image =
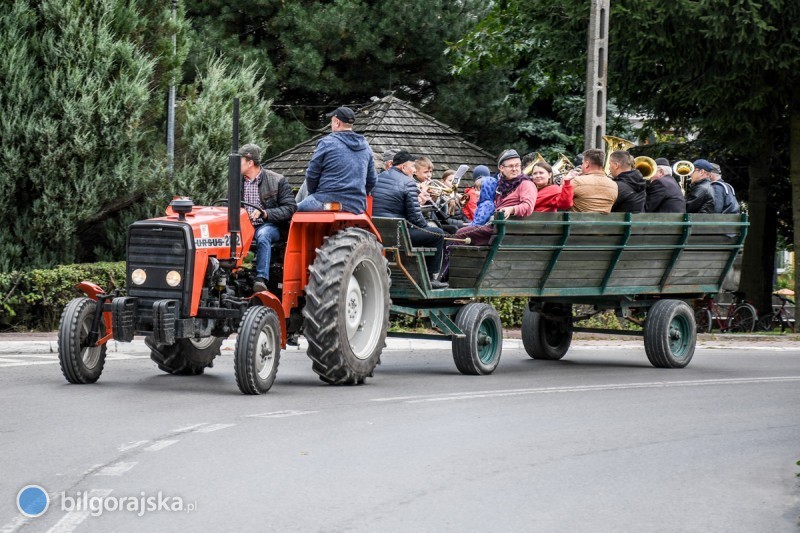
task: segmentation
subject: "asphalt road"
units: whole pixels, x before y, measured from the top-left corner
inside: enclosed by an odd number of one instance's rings
[[[419,343],[386,352],[374,379],[359,387],[331,387],[318,382],[303,351],[284,351],[275,387],[265,396],[247,397],[237,392],[229,350],[203,377],[175,377],[160,373],[137,344],[111,356],[101,380],[93,386],[67,385],[52,355],[31,349],[29,353],[0,353],[0,465],[0,531],[398,531],[673,531],[768,532],[797,531],[800,513],[800,346],[779,344],[699,349],[689,369],[659,370],[650,367],[638,342],[575,347],[562,362],[532,361],[513,343],[505,348],[498,371],[492,376],[468,377],[456,373],[447,344]],[[50,509],[40,518],[25,519],[16,508],[17,491],[29,484],[39,484],[51,494]],[[168,506],[183,504],[183,510],[136,513],[135,498],[156,496],[160,491]],[[68,508],[80,490],[103,513],[62,509],[62,491]],[[130,511],[111,511],[121,498]]]

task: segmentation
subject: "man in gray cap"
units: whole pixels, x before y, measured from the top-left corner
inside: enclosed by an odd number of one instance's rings
[[[255,144],[245,144],[239,151],[241,158],[241,173],[243,177],[241,193],[242,201],[251,205],[245,207],[255,228],[255,240],[257,244],[255,292],[267,291],[272,246],[282,238],[282,233],[287,230],[293,214],[298,208],[291,188],[285,177],[261,167],[261,148]]]
[[[688,213],[716,213],[716,203],[711,184],[711,172],[714,170],[710,162],[704,159],[699,159],[693,162],[695,170],[690,176],[691,182],[691,187],[687,195],[686,206]]]
[[[331,133],[319,141],[306,171],[306,186],[309,194],[298,206],[298,211],[322,211],[329,205],[337,203],[341,206],[341,210],[360,215],[366,210],[366,197],[376,183],[376,174],[373,153],[366,139],[352,130],[356,115],[349,107],[340,107],[327,115],[331,120]]]
[[[725,214],[738,214],[740,211],[740,206],[735,194],[733,187],[722,179],[721,169],[719,165],[715,163],[711,163],[712,170],[710,174],[712,189],[715,199],[716,213]]]
[[[393,166],[393,162],[394,156],[401,150],[392,148],[386,150],[382,153],[383,171],[387,170]]]

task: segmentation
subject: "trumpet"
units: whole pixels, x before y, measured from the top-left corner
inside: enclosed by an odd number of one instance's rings
[[[610,156],[613,151],[626,151],[635,146],[635,143],[619,137],[611,136],[602,136],[603,141],[606,143],[607,150],[606,151],[606,156],[604,166],[604,170],[607,175],[610,175]]]
[[[535,165],[540,162],[546,162],[543,156],[538,152],[536,152],[536,157],[533,162],[532,162],[523,170],[523,174],[529,177],[532,173]]]
[[[652,158],[645,156],[640,156],[635,158],[634,163],[634,167],[641,172],[645,180],[649,180],[653,178],[657,171],[657,163]]]

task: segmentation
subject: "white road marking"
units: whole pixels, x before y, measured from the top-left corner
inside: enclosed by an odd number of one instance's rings
[[[78,526],[90,516],[91,510],[89,509],[83,509],[79,511],[71,511],[66,514],[52,527],[48,531],[48,533],[70,533],[75,530]],[[113,491],[109,489],[94,489],[89,491],[89,498],[102,497],[108,496]]]
[[[97,471],[94,475],[97,476],[120,476],[124,474],[129,471],[139,463],[135,462],[119,462],[104,467]]]
[[[139,447],[151,441],[147,440],[141,440],[120,445],[117,449],[121,452],[125,452]]]
[[[0,533],[12,533],[16,532],[19,528],[27,523],[30,519],[24,516],[20,515],[15,518],[10,522],[5,525],[0,529]]]
[[[0,356],[0,368],[40,365],[54,365],[59,363],[58,355],[26,354],[10,354]],[[106,357],[107,361],[141,359],[148,359],[150,356],[112,353],[108,352]]]
[[[301,416],[316,413],[319,411],[309,411],[289,410],[284,411],[280,411],[265,413],[257,414],[245,415],[246,417],[267,418],[283,418],[295,416]]]
[[[209,423],[198,423],[173,430],[172,433],[184,433],[195,430],[203,426],[205,426]]]
[[[370,399],[375,402],[390,402],[419,403],[486,398],[516,396],[538,394],[603,391],[654,388],[664,388],[721,385],[734,385],[800,381],[800,376],[779,376],[775,377],[717,379],[676,381],[649,382],[559,387],[544,387],[538,388],[450,393],[442,395],[426,395]]]
[[[159,440],[148,446],[144,448],[145,451],[152,452],[161,450],[180,441],[177,440]]]
[[[235,426],[237,424],[214,424],[206,426],[196,430],[196,432],[201,433],[208,433],[224,429]]]

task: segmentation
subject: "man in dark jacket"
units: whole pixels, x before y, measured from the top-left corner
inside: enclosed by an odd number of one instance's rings
[[[373,216],[380,217],[402,218],[407,220],[409,233],[413,246],[424,247],[436,247],[436,256],[426,256],[426,264],[428,273],[431,279],[431,286],[435,289],[445,288],[448,284],[437,281],[435,277],[441,266],[444,244],[444,233],[442,229],[437,227],[428,227],[426,219],[422,215],[418,197],[419,193],[416,182],[412,177],[415,170],[414,162],[416,158],[406,151],[400,151],[394,155],[393,166],[378,176],[377,183],[372,191],[373,201]]]
[[[672,170],[668,160],[664,158],[656,158],[657,168],[656,173],[650,182],[647,188],[645,211],[649,213],[686,213],[686,200],[677,182],[672,176]]]
[[[687,195],[686,206],[688,213],[716,213],[716,203],[712,188],[710,177],[710,172],[714,170],[710,162],[704,159],[699,159],[694,162],[695,171],[690,175],[691,183],[691,187]]]
[[[633,157],[626,151],[614,151],[610,156],[610,173],[618,187],[618,195],[611,212],[622,212],[639,213],[644,212],[646,196],[646,182],[638,169],[632,168]]]
[[[325,204],[336,202],[340,204],[343,211],[360,214],[366,210],[366,195],[372,190],[376,181],[375,164],[372,151],[364,136],[351,131],[355,120],[355,114],[349,107],[340,107],[328,115],[331,119],[331,133],[319,141],[307,169],[305,182],[309,195],[298,204],[298,211],[321,211],[325,209]]]
[[[257,244],[255,293],[267,290],[272,246],[282,238],[281,231],[287,229],[293,214],[298,208],[291,188],[284,176],[265,169],[260,166],[261,158],[261,148],[254,144],[246,144],[240,149],[242,182],[242,200],[261,209],[245,206],[255,228],[255,240]]]

